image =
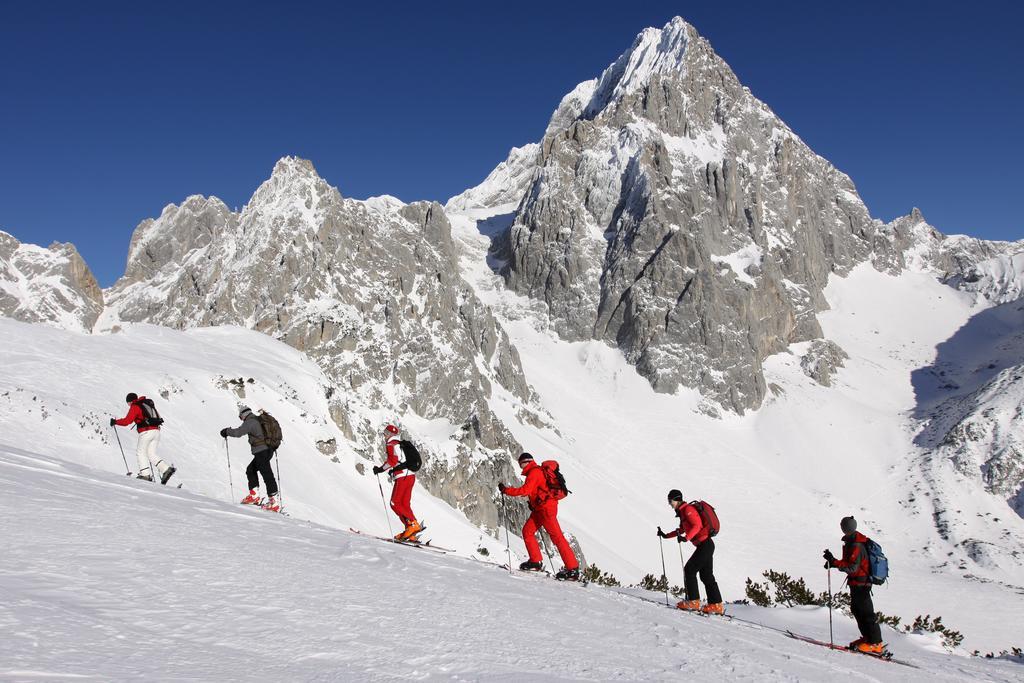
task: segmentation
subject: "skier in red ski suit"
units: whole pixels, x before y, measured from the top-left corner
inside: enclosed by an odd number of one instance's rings
[[[388,424],[384,430],[385,451],[386,459],[384,464],[373,468],[374,475],[378,475],[386,471],[393,486],[390,504],[392,509],[402,522],[404,526],[404,530],[395,536],[395,540],[408,541],[418,541],[418,533],[422,531],[423,527],[417,520],[411,506],[411,500],[412,490],[415,483],[415,473],[410,470],[403,468],[395,472],[395,469],[404,459],[400,438],[400,431],[396,426]]]
[[[531,514],[522,528],[522,536],[528,551],[529,560],[519,565],[521,570],[538,571],[543,569],[541,550],[536,535],[541,526],[545,529],[558,550],[564,565],[563,569],[556,574],[556,578],[563,580],[579,580],[578,562],[569,544],[564,537],[557,519],[558,501],[550,495],[543,470],[535,463],[532,454],[522,453],[518,460],[525,480],[523,486],[511,488],[499,483],[499,493],[513,497],[522,496],[527,497]]]

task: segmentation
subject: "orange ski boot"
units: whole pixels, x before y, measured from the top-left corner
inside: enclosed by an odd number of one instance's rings
[[[854,649],[860,652],[875,655],[881,655],[885,650],[885,643],[872,644],[863,642]]]
[[[399,540],[407,542],[419,542],[418,535],[423,529],[422,525],[416,520],[412,520],[401,534]]]
[[[709,603],[704,606],[701,611],[705,614],[712,615],[724,615],[724,609],[722,603]]]
[[[677,608],[681,610],[688,611],[700,611],[701,607],[699,598],[695,600],[684,600],[677,603]]]

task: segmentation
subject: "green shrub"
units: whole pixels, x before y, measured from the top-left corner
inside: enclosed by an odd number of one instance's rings
[[[620,582],[613,575],[608,572],[602,572],[596,564],[591,564],[584,570],[582,575],[585,581],[596,583],[603,586],[621,586]]]
[[[923,616],[918,615],[911,626],[904,625],[904,631],[910,633],[939,633],[942,637],[943,646],[952,651],[961,644],[963,640],[963,635],[959,632],[951,629],[942,623],[941,617],[931,618],[930,614]]]

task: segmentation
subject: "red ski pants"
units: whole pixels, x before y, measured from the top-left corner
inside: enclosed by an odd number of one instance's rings
[[[522,529],[522,534],[531,562],[543,563],[540,546],[536,536],[538,529],[543,527],[557,548],[566,569],[578,569],[578,562],[569,544],[563,534],[557,519],[557,501],[552,500],[533,511]]]
[[[411,507],[411,498],[413,486],[415,482],[415,475],[408,475],[396,479],[394,483],[390,503],[392,509],[405,525],[416,519]]]

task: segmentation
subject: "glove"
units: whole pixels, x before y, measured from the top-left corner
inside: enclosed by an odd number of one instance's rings
[[[826,561],[825,568],[829,568],[833,566],[835,561],[835,557],[830,550],[826,549],[823,553],[823,557]]]
[[[505,495],[506,488],[507,488],[505,484],[503,483],[499,483],[498,485],[498,489],[500,494]]]
[[[657,533],[658,537],[663,539],[668,537],[667,536],[663,531],[660,526],[657,529]]]
[[[222,439],[223,438],[227,438],[227,433],[228,429],[227,428],[223,428],[219,433]]]
[[[676,538],[678,543],[683,543],[687,541],[688,540],[685,535],[686,534],[680,533],[679,533]]]
[[[372,470],[375,475],[378,475],[385,471],[385,468],[380,466],[374,466]]]
[[[116,419],[112,417],[111,417],[109,421],[109,423],[111,427],[115,426],[116,422]]]

